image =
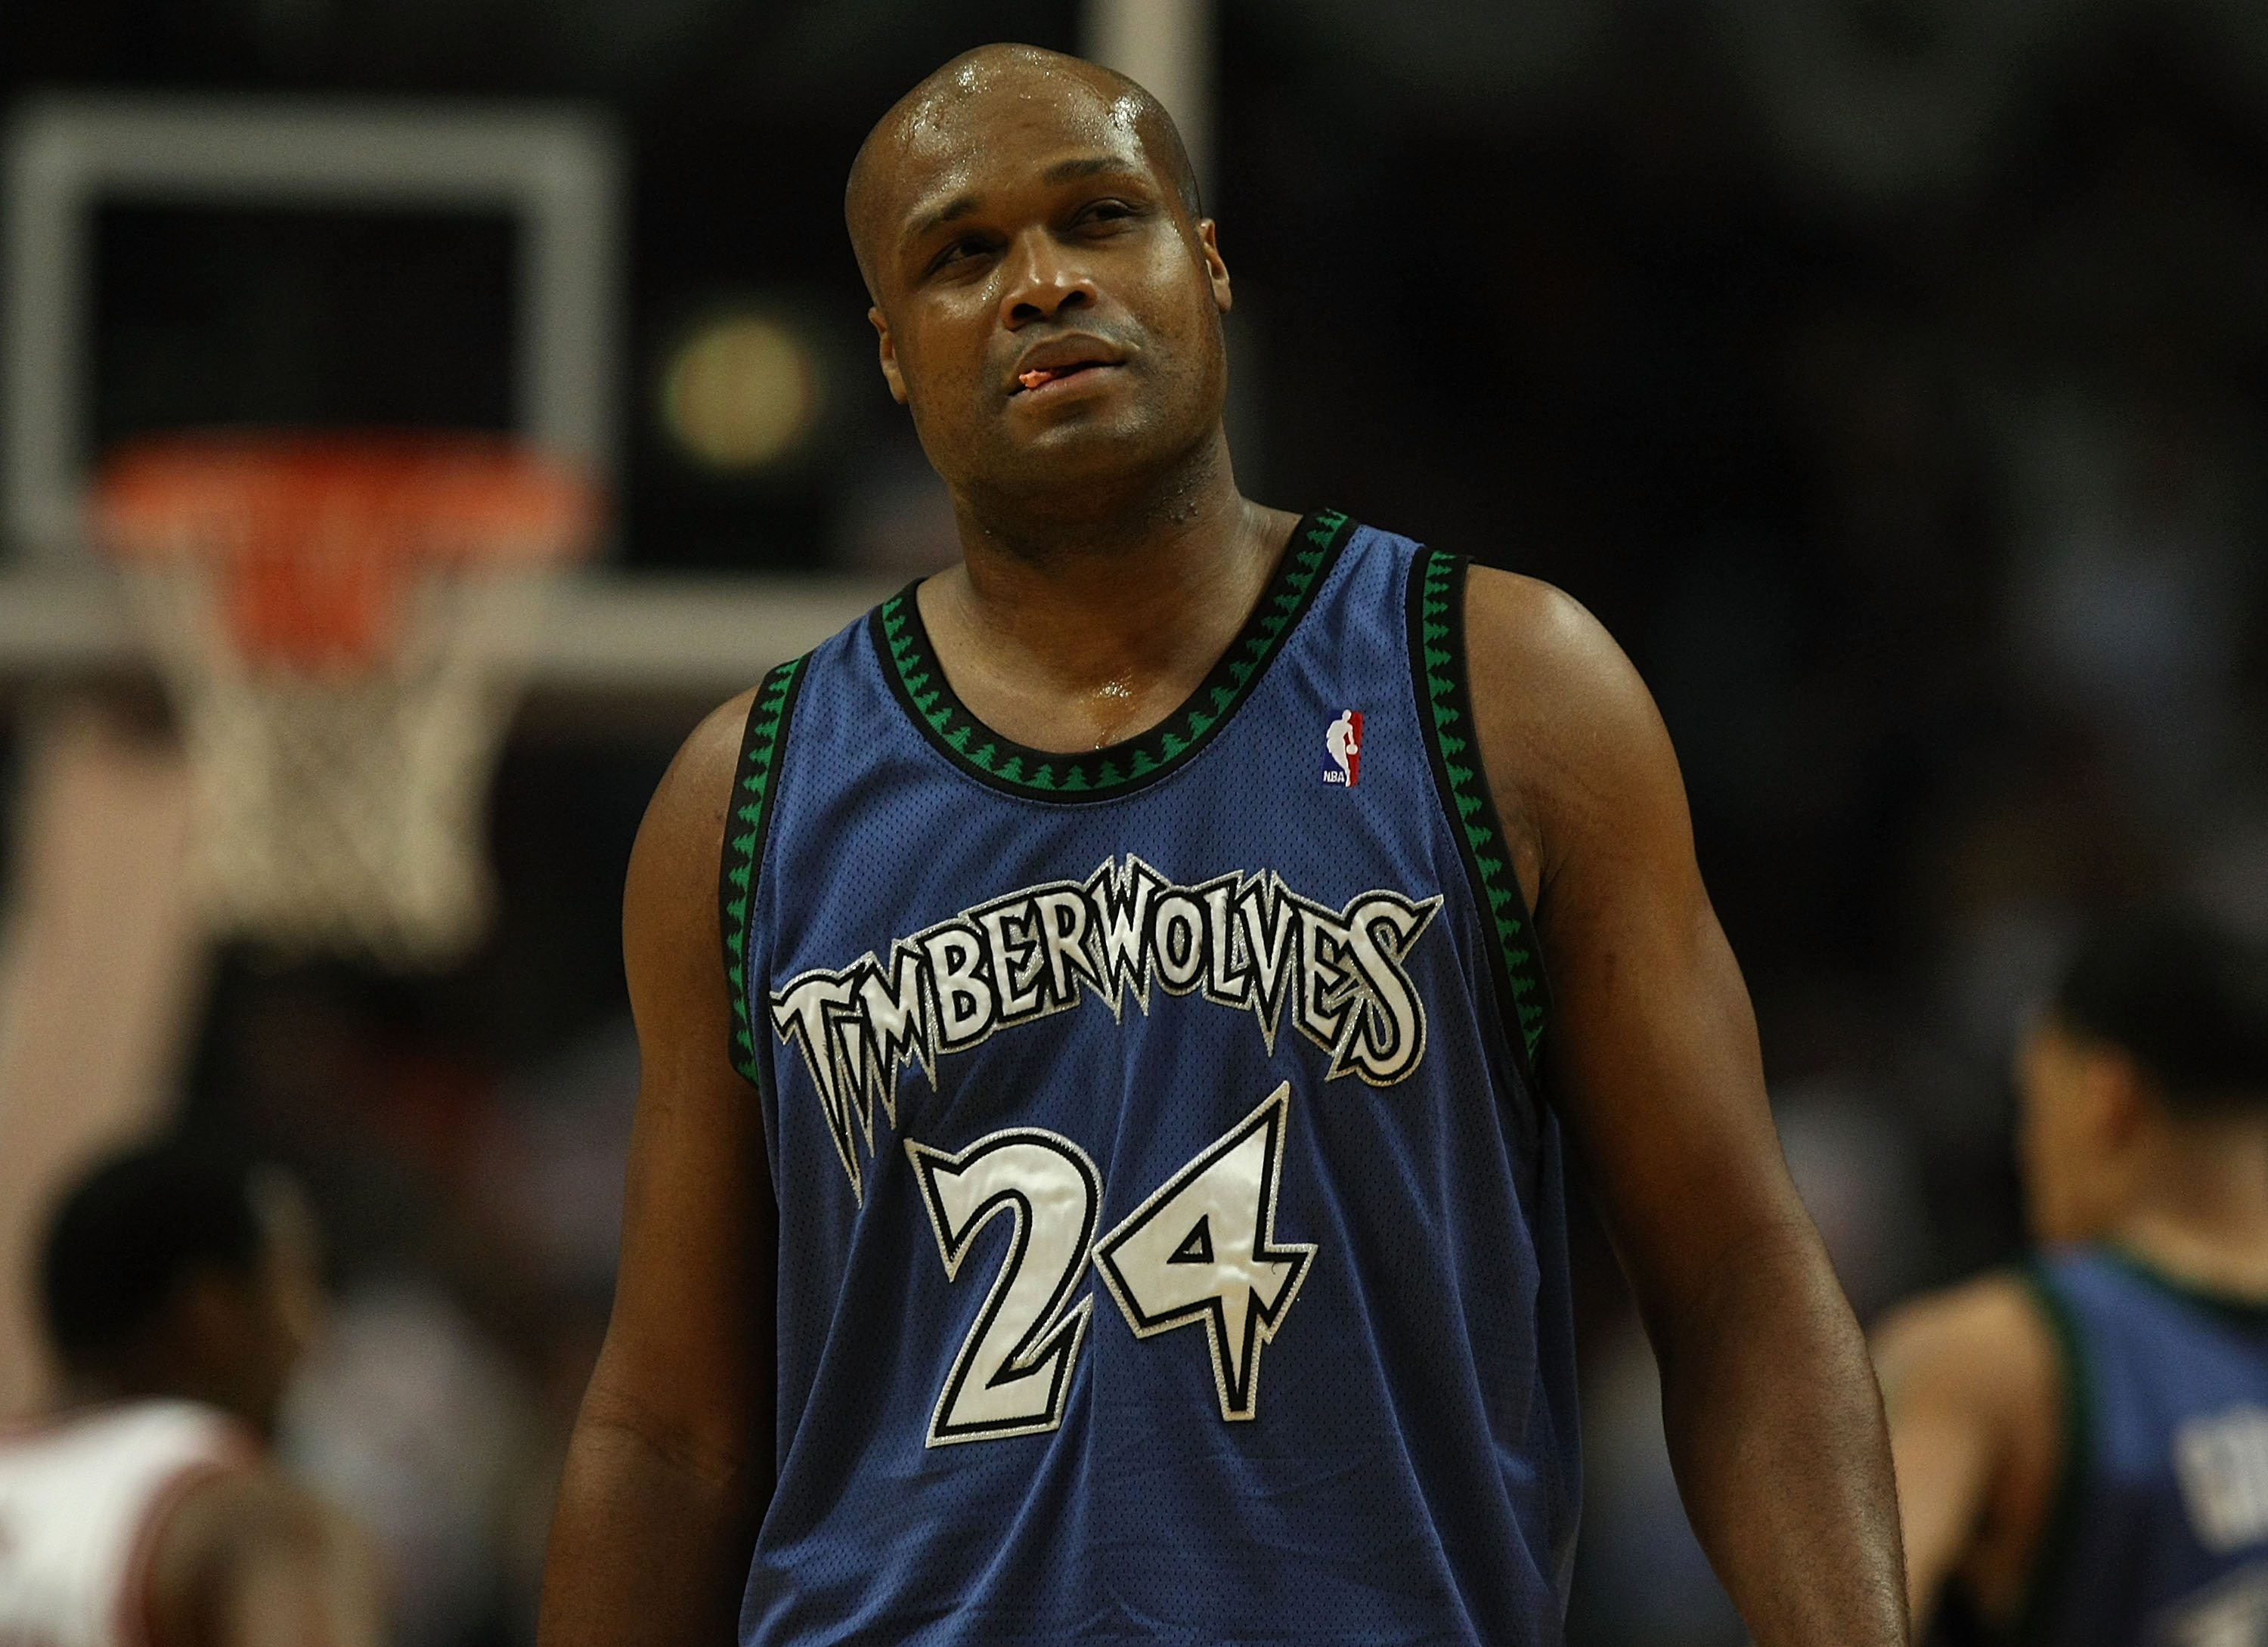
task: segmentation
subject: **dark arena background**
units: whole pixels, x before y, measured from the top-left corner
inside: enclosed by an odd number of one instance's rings
[[[1230,436],[1246,492],[1294,511],[1323,505],[1564,586],[1606,621],[1656,693],[1684,765],[1705,875],[1754,995],[1786,1153],[1861,1318],[2021,1250],[2008,1068],[2014,1040],[2087,914],[2144,893],[2180,888],[2268,925],[2262,548],[2268,496],[2268,12],[2250,0],[19,0],[0,11],[12,323],[64,326],[61,342],[8,334],[6,544],[0,546],[0,749],[8,893],[0,965],[0,1415],[46,1398],[21,1270],[48,1199],[92,1151],[170,1123],[251,1143],[298,1171],[326,1226],[333,1322],[286,1408],[291,1467],[367,1525],[387,1555],[395,1641],[415,1647],[530,1641],[550,1490],[608,1308],[636,1055],[618,956],[622,871],[647,794],[699,714],[955,548],[946,497],[878,375],[840,203],[852,151],[895,96],[956,50],[996,38],[1095,52],[1157,85],[1190,134],[1235,287]],[[597,557],[528,658],[480,819],[494,918],[442,962],[410,966],[201,933],[156,849],[182,805],[175,713],[104,574],[31,494],[137,436],[195,425],[525,429],[553,394],[607,482]],[[77,171],[70,257],[26,248],[70,154],[93,153],[135,110],[289,109],[563,121],[597,181],[452,195],[441,186],[114,187]],[[1687,1528],[1664,1452],[1653,1364],[1602,1235],[1578,1213],[1588,1498],[1570,1636],[1584,1647],[1730,1647],[1746,1639]],[[579,268],[592,326],[563,330],[540,292]],[[70,394],[46,400],[32,358],[68,361]]]

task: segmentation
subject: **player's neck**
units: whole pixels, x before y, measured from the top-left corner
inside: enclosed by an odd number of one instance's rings
[[[227,1356],[214,1357],[180,1335],[161,1333],[113,1355],[88,1361],[66,1371],[57,1403],[65,1409],[106,1407],[150,1401],[190,1401],[222,1411],[263,1437],[273,1430],[276,1416],[271,1405],[247,1384],[239,1364]]]
[[[70,1414],[127,1406],[144,1401],[168,1399],[193,1399],[107,1370],[81,1369],[66,1375],[52,1400],[55,1411]]]
[[[2218,1290],[2268,1299],[2268,1120],[2244,1114],[2222,1120],[2191,1120],[2163,1130],[2153,1151],[2155,1158],[2113,1232],[2115,1240],[2180,1279]]]
[[[1005,737],[1044,749],[1082,750],[1138,735],[1177,708],[1234,638],[1277,563],[1295,518],[1249,502],[1236,491],[1223,449],[1195,474],[1183,471],[1095,504],[1092,494],[1028,504],[959,499],[965,562],[923,585],[919,609],[949,678],[972,714]]]
[[[1227,530],[1243,500],[1237,489],[1225,430],[1217,422],[1209,431],[1176,451],[1115,472],[1094,473],[1074,467],[1046,466],[1041,487],[995,484],[967,476],[953,487],[953,500],[965,562],[974,567],[1045,577],[1071,575],[1094,563],[1145,562],[1190,538]]]

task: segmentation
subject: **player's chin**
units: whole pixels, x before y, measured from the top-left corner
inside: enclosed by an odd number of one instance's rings
[[[1009,428],[1005,444],[1010,462],[1034,473],[1060,481],[1082,473],[1108,473],[1143,466],[1160,443],[1151,419],[1126,409],[1088,407],[1081,414],[1052,415],[1042,425]]]
[[[1064,431],[1127,430],[1149,421],[1150,409],[1119,371],[1084,372],[1061,384],[1009,396],[1000,407],[1000,423],[1010,441],[1038,441],[1063,435]]]

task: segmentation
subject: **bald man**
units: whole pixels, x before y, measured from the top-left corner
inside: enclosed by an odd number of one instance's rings
[[[1580,1481],[1560,1163],[1564,1131],[1581,1143],[1660,1355],[1669,1433],[1694,1520],[1760,1642],[1889,1644],[1905,1637],[1895,1514],[1878,1401],[1857,1328],[1781,1165],[1743,987],[1698,879],[1675,758],[1646,692],[1607,636],[1565,596],[1318,509],[1295,516],[1240,495],[1222,429],[1230,278],[1170,121],[1140,87],[1090,64],[1018,46],[949,62],[887,114],[858,155],[845,202],[887,383],[951,491],[965,556],[723,708],[690,738],[654,797],[629,871],[624,949],[644,1061],[620,1289],[563,1482],[546,1594],[546,1646],[723,1640],[740,1641],[1548,1643],[1560,1639]]]

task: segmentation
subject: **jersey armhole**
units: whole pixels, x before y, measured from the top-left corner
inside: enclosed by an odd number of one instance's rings
[[[258,1468],[257,1456],[231,1438],[230,1455],[190,1460],[177,1466],[158,1483],[142,1511],[119,1576],[114,1619],[121,1647],[173,1647],[158,1626],[158,1559],[166,1535],[186,1501],[201,1487]]]
[[[778,756],[808,660],[807,654],[777,666],[763,678],[751,703],[735,767],[720,866],[719,908],[725,979],[731,1006],[731,1059],[735,1070],[761,1092],[762,1084],[757,1037],[749,1011],[748,965],[755,892],[770,821]]]
[[[1542,1098],[1536,1068],[1548,1015],[1549,997],[1539,945],[1513,866],[1508,843],[1483,768],[1473,715],[1467,655],[1465,592],[1469,565],[1465,557],[1420,547],[1410,565],[1407,594],[1410,654],[1415,692],[1436,790],[1475,900],[1493,937],[1488,960],[1513,1055],[1532,1092]]]
[[[2091,1464],[2092,1408],[2091,1393],[2077,1321],[2043,1262],[2036,1257],[2022,1266],[2017,1276],[2053,1340],[2062,1395],[2061,1445],[2055,1485],[2012,1625],[1999,1638],[2011,1645],[2046,1641],[2056,1606],[2069,1577]]]

